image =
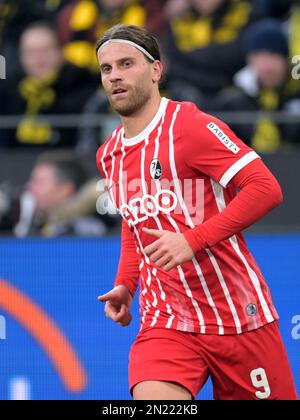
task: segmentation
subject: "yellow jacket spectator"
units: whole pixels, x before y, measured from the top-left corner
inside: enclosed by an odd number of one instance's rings
[[[108,28],[118,23],[129,24],[140,26],[148,25],[149,20],[151,29],[155,31],[161,27],[162,15],[159,6],[159,0],[152,1],[150,6],[146,4],[150,2],[139,0],[76,0],[62,10],[58,17],[58,29],[64,48],[65,58],[70,62],[81,67],[87,67],[98,72],[94,46],[97,39],[99,39]],[[149,19],[148,10],[151,6],[151,19]]]
[[[45,115],[50,114],[60,115],[80,113],[86,101],[95,91],[99,83],[97,76],[85,70],[66,63],[54,29],[46,23],[34,23],[22,34],[20,46],[20,59],[23,71],[23,76],[5,84],[5,88],[0,105],[0,114],[20,115],[21,119],[16,130],[0,131],[0,146],[14,147],[19,146],[49,146],[53,147],[74,145],[76,141],[76,129],[70,128],[53,127],[48,121]]]

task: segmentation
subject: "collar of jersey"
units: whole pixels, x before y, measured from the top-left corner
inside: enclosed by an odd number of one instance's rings
[[[121,139],[122,137],[122,143],[126,146],[132,146],[137,144],[140,142],[145,140],[151,133],[155,128],[159,122],[166,109],[168,103],[168,99],[164,97],[161,100],[159,108],[156,114],[152,120],[146,128],[140,133],[136,136],[131,138],[125,138],[124,135],[124,128],[122,128]]]

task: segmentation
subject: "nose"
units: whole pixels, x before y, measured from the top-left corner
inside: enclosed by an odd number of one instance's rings
[[[122,80],[122,78],[120,70],[115,66],[113,67],[112,68],[110,72],[110,82],[112,83],[116,83],[114,82],[118,81]]]

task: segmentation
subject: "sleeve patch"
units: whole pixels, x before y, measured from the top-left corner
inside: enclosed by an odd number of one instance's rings
[[[240,151],[240,149],[221,129],[218,125],[212,122],[210,122],[207,126],[208,129],[218,138],[220,142],[224,144],[225,147],[233,153],[236,154]]]

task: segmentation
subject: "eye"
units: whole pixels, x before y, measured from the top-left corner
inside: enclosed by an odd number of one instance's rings
[[[123,66],[126,67],[130,67],[132,63],[130,60],[126,60],[125,62],[124,60]]]
[[[101,68],[101,72],[105,74],[109,73],[109,72],[111,68],[110,66],[104,66]]]

